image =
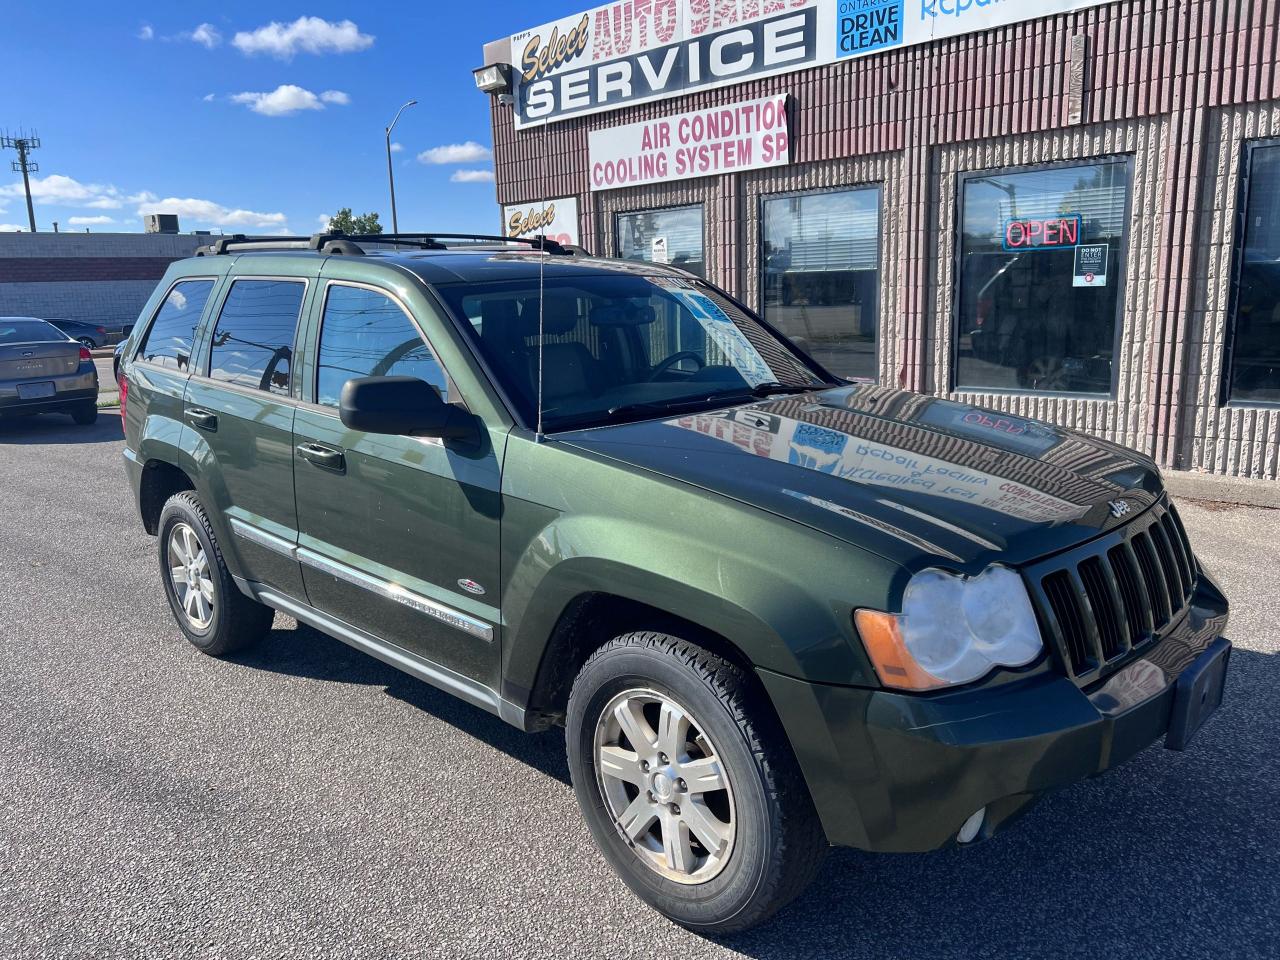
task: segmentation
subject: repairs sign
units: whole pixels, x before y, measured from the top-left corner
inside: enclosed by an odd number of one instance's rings
[[[700,110],[622,126],[589,131],[588,140],[590,188],[595,191],[783,165],[789,161],[790,151],[787,116],[787,94]]]

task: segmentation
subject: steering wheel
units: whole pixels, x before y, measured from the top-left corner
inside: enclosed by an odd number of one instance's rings
[[[648,381],[652,382],[676,364],[684,360],[693,360],[700,370],[707,365],[705,361],[699,354],[686,350],[674,353],[658,363],[650,374]]]

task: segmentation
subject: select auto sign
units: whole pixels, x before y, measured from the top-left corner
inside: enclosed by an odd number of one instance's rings
[[[673,97],[697,90],[724,87],[756,77],[778,75],[881,51],[1100,4],[1107,0],[616,0],[610,3],[515,34],[510,39],[510,61],[513,66],[516,127],[521,128]]]

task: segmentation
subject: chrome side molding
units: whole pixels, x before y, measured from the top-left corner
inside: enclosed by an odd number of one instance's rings
[[[378,594],[487,642],[493,642],[493,628],[490,624],[386,580],[371,575],[345,564],[332,560],[306,548],[298,547],[295,554],[301,563]]]
[[[348,565],[328,558],[307,548],[295,546],[284,539],[237,518],[230,519],[231,529],[235,535],[258,545],[391,600],[487,642],[494,642],[493,625],[389,581],[366,573]]]

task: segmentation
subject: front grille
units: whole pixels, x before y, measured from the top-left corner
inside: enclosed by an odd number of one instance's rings
[[[1156,504],[1127,526],[1063,556],[1037,566],[1028,572],[1046,636],[1057,649],[1069,673],[1078,680],[1089,681],[1161,632],[1181,616],[1191,599],[1197,574],[1195,560],[1179,517],[1171,504]]]

